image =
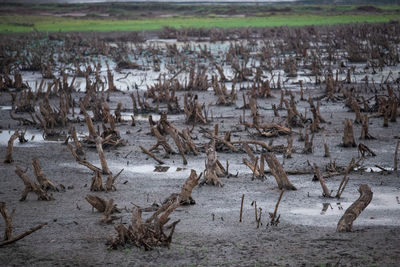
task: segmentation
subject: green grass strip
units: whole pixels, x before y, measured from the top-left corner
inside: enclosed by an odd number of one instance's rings
[[[250,27],[282,26],[329,25],[347,23],[370,22],[387,22],[391,20],[400,20],[400,14],[365,14],[353,15],[349,14],[335,15],[317,15],[313,14],[293,15],[280,14],[276,15],[257,17],[229,17],[225,18],[213,16],[201,17],[183,17],[153,18],[137,20],[101,19],[72,18],[64,17],[40,16],[0,16],[0,33],[20,33],[33,31],[34,29],[41,32],[74,32],[97,31],[101,32],[116,31],[133,31],[158,30],[165,26],[179,28],[183,27],[206,28],[218,27],[223,28]]]

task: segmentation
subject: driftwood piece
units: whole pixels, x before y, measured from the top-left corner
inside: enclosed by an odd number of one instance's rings
[[[264,149],[268,151],[271,151],[272,149],[272,147],[268,146],[265,142],[256,140],[241,140],[237,141],[233,141],[229,142],[233,145],[236,144],[249,144],[258,145],[262,147]]]
[[[371,156],[376,156],[376,154],[367,146],[365,144],[359,143],[358,148],[358,150],[363,158],[367,154]]]
[[[32,162],[32,163],[34,170],[34,174],[42,189],[47,190],[52,190],[57,191],[57,189],[55,185],[49,180],[41,169],[39,161],[37,157],[35,157]]]
[[[40,229],[44,226],[48,224],[47,223],[43,223],[13,238],[12,235],[12,229],[13,231],[12,222],[12,218],[15,212],[15,210],[12,211],[9,215],[6,208],[6,203],[4,202],[0,202],[0,212],[5,222],[5,235],[3,241],[0,241],[0,247],[13,243],[27,236]]]
[[[347,147],[356,147],[355,139],[354,138],[353,125],[351,120],[349,119],[345,119],[344,126],[344,135],[342,141],[342,146]]]
[[[273,176],[274,176],[279,188],[279,189],[292,190],[297,190],[295,186],[291,184],[291,183],[288,178],[287,175],[282,166],[276,157],[274,153],[270,152],[269,152],[265,154],[265,158]]]
[[[238,149],[234,146],[233,145],[230,141],[226,140],[225,139],[220,137],[209,131],[201,127],[200,128],[205,131],[206,131],[209,136],[208,137],[214,140],[216,144],[217,147],[219,142],[226,146],[230,150],[234,152],[238,152]]]
[[[26,199],[27,195],[32,191],[33,192],[38,196],[38,200],[46,200],[44,201],[54,200],[53,196],[48,194],[38,185],[31,180],[26,174],[26,170],[24,171],[18,166],[16,166],[16,168],[15,173],[20,177],[23,182],[25,186],[25,188],[20,200],[21,201],[27,200]]]
[[[19,136],[19,135],[18,131],[15,131],[13,135],[11,135],[10,139],[9,139],[5,158],[4,163],[12,163],[13,161],[12,154],[13,150],[14,142]]]
[[[323,196],[326,197],[332,197],[331,194],[331,193],[327,187],[324,178],[322,176],[320,171],[317,165],[314,162],[314,166],[313,164],[315,174],[320,183],[323,190]]]
[[[67,145],[71,152],[73,156],[77,163],[86,167],[95,172],[101,172],[103,171],[99,168],[95,166],[91,163],[85,160],[80,158],[76,153],[71,144],[69,144]]]
[[[146,250],[151,250],[155,246],[164,246],[169,247],[176,226],[180,220],[174,222],[167,226],[165,224],[170,220],[169,216],[179,205],[179,199],[174,200],[166,203],[157,210],[150,218],[143,222],[141,209],[137,207],[133,207],[132,212],[132,219],[131,224],[128,228],[122,224],[116,226],[117,236],[111,241],[110,248],[115,249],[126,244],[132,244],[138,247],[142,247]],[[171,229],[168,235],[165,232],[166,229]]]
[[[139,146],[140,148],[143,152],[144,153],[148,155],[158,162],[159,164],[163,164],[165,163],[161,160],[153,153],[142,146]]]
[[[373,195],[373,193],[368,185],[364,184],[360,185],[359,190],[358,190],[360,194],[359,198],[347,209],[344,214],[339,221],[337,227],[337,232],[348,232],[352,231],[352,227],[353,223],[364,209],[368,206],[372,199]]]

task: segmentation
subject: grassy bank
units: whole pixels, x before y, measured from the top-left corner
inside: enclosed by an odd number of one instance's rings
[[[369,22],[387,22],[391,20],[400,20],[400,14],[369,14],[349,15],[345,14],[339,15],[330,15],[300,14],[278,14],[269,16],[257,17],[221,17],[210,15],[203,17],[196,17],[192,16],[188,17],[151,18],[134,20],[105,18],[101,19],[76,18],[47,16],[24,16],[20,15],[8,16],[0,16],[0,33],[18,33],[29,32],[35,30],[42,32],[55,32],[60,31],[64,32],[89,31],[99,31],[103,32],[110,31],[129,31],[158,30],[165,26],[178,28],[185,27],[204,28],[219,27],[223,28],[248,27],[282,26],[327,25],[346,23]]]

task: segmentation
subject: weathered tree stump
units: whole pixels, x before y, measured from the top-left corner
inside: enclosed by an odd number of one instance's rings
[[[6,154],[5,158],[4,163],[12,163],[13,161],[12,154],[13,150],[14,142],[19,136],[18,130],[17,132],[16,130],[13,135],[10,138],[8,142],[7,151],[6,149]]]
[[[181,189],[181,191],[179,194],[175,193],[172,194],[163,202],[164,204],[170,201],[174,201],[179,198],[180,204],[181,205],[193,205],[197,202],[193,199],[191,195],[193,190],[196,185],[198,185],[200,179],[202,175],[202,173],[198,176],[195,170],[192,169],[190,175],[189,175]]]
[[[78,156],[82,156],[84,157],[85,155],[84,150],[83,152],[82,146],[77,136],[75,127],[72,127],[71,130],[71,135],[74,142],[76,148],[75,151]]]
[[[176,226],[180,220],[174,222],[169,225],[164,225],[170,220],[169,216],[179,205],[179,199],[175,199],[177,200],[168,202],[159,208],[150,218],[143,222],[142,217],[142,211],[136,205],[132,210],[132,221],[128,228],[122,224],[115,227],[117,235],[110,243],[110,248],[115,249],[126,244],[132,244],[138,247],[142,247],[146,250],[151,250],[155,246],[164,246],[169,247]],[[171,229],[168,235],[165,232],[166,229]]]
[[[312,133],[311,137],[309,137],[308,130],[308,129],[305,130],[304,143],[304,148],[302,152],[305,154],[312,154],[313,150],[313,142],[315,134],[316,133]]]
[[[108,191],[116,191],[116,188],[114,184],[116,180],[123,171],[125,169],[121,169],[121,170],[118,174],[114,176],[111,174],[110,173],[106,181],[105,186],[105,190]]]
[[[360,197],[346,210],[344,214],[339,221],[337,227],[337,232],[348,232],[352,231],[352,227],[353,223],[364,209],[368,206],[372,199],[373,195],[373,193],[368,185],[364,184],[362,184],[359,188]]]
[[[25,188],[20,200],[21,201],[27,200],[26,199],[27,195],[32,191],[33,192],[38,196],[38,200],[46,200],[44,201],[54,200],[53,196],[48,194],[38,185],[31,180],[26,174],[26,170],[24,171],[18,166],[16,166],[16,168],[15,173],[20,177],[23,182],[25,186]]]
[[[353,125],[350,119],[345,119],[344,126],[344,135],[342,141],[342,146],[347,147],[356,147],[355,139],[354,138]]]
[[[49,180],[43,172],[40,166],[39,161],[37,157],[35,157],[32,162],[32,164],[34,168],[34,174],[42,189],[46,190],[52,190],[57,191],[57,189],[55,185]]]
[[[291,184],[291,183],[288,178],[286,173],[283,168],[281,164],[276,157],[274,153],[270,152],[269,151],[266,155],[265,153],[265,158],[270,169],[272,174],[274,177],[278,185],[279,189],[292,190],[297,190],[295,186]]]
[[[219,178],[219,176],[223,176],[223,173],[218,164],[217,165],[218,160],[217,153],[214,148],[212,144],[211,147],[208,148],[206,152],[207,157],[206,162],[206,169],[204,175],[204,180],[200,183],[203,184],[214,185],[223,187],[223,184]]]
[[[286,157],[284,158],[292,158],[293,142],[293,137],[292,135],[288,135],[287,140],[288,145],[287,146],[284,156]]]
[[[105,174],[111,174],[111,172],[108,167],[108,165],[106,159],[104,155],[104,152],[102,146],[102,138],[98,136],[97,136],[95,140],[96,144],[96,148],[100,159],[100,161],[102,168],[102,173]]]
[[[315,162],[313,166],[315,174],[320,183],[323,190],[323,196],[326,197],[332,197],[331,194],[331,193],[327,187],[324,178],[322,176],[320,171],[317,165],[316,166]]]
[[[99,171],[95,171],[93,178],[92,176],[92,181],[90,189],[90,191],[104,191],[104,186],[103,188],[101,173]]]
[[[362,129],[360,139],[375,139],[375,137],[374,137],[369,134],[368,120],[368,116],[366,113],[363,117],[362,115]]]

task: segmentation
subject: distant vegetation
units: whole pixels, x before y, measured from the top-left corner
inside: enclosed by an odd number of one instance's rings
[[[311,4],[282,4],[276,5],[247,3],[227,4],[161,3],[121,3],[69,4],[54,4],[4,3],[0,11],[0,32],[27,32],[36,30],[45,32],[66,31],[128,31],[159,30],[165,26],[178,28],[185,27],[204,28],[219,27],[223,28],[279,26],[285,25],[293,26],[365,22],[387,22],[391,20],[400,20],[400,5],[343,5],[313,4],[317,1],[305,1]],[[333,1],[319,1],[325,3]]]

